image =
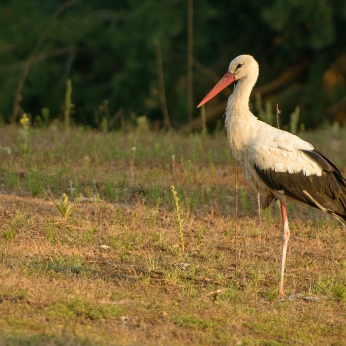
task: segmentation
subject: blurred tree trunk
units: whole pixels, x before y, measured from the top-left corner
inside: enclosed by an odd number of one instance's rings
[[[48,37],[50,31],[55,24],[60,14],[65,10],[75,3],[76,0],[68,0],[55,12],[52,19],[49,24],[45,30],[41,35],[38,40],[34,48],[30,54],[28,58],[23,64],[23,71],[16,88],[14,96],[13,107],[12,111],[11,122],[17,121],[18,114],[20,110],[20,103],[23,97],[22,98],[21,92],[23,88],[29,72],[31,66],[36,59],[36,56],[42,45]]]
[[[158,81],[159,94],[161,106],[164,122],[164,127],[165,129],[169,129],[171,125],[167,106],[166,97],[163,68],[162,55],[160,41],[158,38],[155,42],[156,54],[157,65]]]
[[[187,18],[187,103],[188,123],[191,123],[193,119],[193,0],[187,0],[188,17]]]

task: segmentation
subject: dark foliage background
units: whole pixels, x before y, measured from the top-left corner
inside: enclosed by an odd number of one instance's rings
[[[187,0],[77,0],[58,14],[53,24],[54,13],[66,2],[57,0],[43,1],[3,0],[0,4],[0,111],[5,122],[16,121],[23,111],[31,114],[34,119],[44,106],[49,108],[51,117],[61,117],[67,78],[71,78],[73,87],[72,100],[75,105],[74,122],[99,127],[100,117],[100,105],[107,99],[110,117],[122,108],[126,118],[135,115],[147,115],[153,123],[161,124],[162,114],[158,86],[158,70],[155,42],[160,44],[168,112],[174,127],[179,127],[187,123]],[[307,1],[287,0],[233,0],[194,0],[193,41],[194,68],[193,73],[193,100],[196,105],[215,83],[215,75],[222,76],[227,70],[229,62],[236,56],[244,53],[254,55],[260,65],[259,90],[264,98],[283,109],[282,121],[287,123],[289,115],[298,104],[301,108],[300,122],[310,129],[327,122],[344,124],[346,117],[346,2],[342,0],[311,0]],[[217,108],[226,100],[226,95],[221,95],[208,107],[207,112]],[[208,118],[211,123],[222,116],[222,110]],[[18,112],[13,112],[15,94],[20,107]],[[199,117],[199,111],[195,109],[194,117]],[[18,85],[22,80],[23,86],[18,89]]]

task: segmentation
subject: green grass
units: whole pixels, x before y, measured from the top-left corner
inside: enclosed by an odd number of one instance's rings
[[[219,325],[215,322],[208,321],[197,317],[198,316],[185,315],[181,315],[179,316],[173,316],[172,318],[172,322],[182,327],[188,328],[195,329],[205,330],[209,328],[214,328],[218,326]]]
[[[47,307],[41,312],[47,316],[58,320],[63,319],[64,321],[69,320],[78,319],[78,318],[82,319],[95,320],[115,318],[126,314],[124,308],[117,306],[113,304],[100,304],[96,305],[79,299],[72,299],[74,300],[62,301],[58,301]]]
[[[54,258],[43,259],[38,257],[30,261],[28,264],[29,271],[32,273],[37,272],[55,273],[74,274],[79,274],[85,276],[90,275],[95,272],[94,268],[84,263],[84,260],[78,255],[76,254],[68,257],[58,256]]]
[[[48,334],[24,335],[16,335],[14,332],[13,335],[0,335],[0,343],[4,345],[11,346],[24,346],[22,345],[31,346],[45,345],[60,346],[90,346],[94,344],[86,338],[81,338],[72,334],[68,334],[68,333],[60,335]]]

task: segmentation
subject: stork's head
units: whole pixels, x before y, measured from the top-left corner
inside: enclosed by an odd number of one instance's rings
[[[235,81],[248,79],[251,84],[251,87],[253,87],[257,79],[259,71],[259,67],[257,62],[252,56],[248,55],[240,55],[231,61],[228,71],[214,87],[204,98],[199,104],[198,107],[202,106],[229,85]]]

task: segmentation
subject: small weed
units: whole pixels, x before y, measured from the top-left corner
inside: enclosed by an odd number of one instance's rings
[[[74,207],[74,204],[69,202],[68,197],[65,193],[63,193],[60,200],[59,201],[56,205],[56,206],[65,220],[69,220],[68,219],[72,212]]]
[[[4,239],[9,242],[14,241],[16,239],[17,233],[13,230],[11,229],[9,229],[2,232],[2,234]]]
[[[183,224],[182,213],[181,208],[179,202],[179,198],[174,186],[171,186],[171,188],[173,196],[175,209],[175,213],[179,228],[178,237],[179,235],[180,247],[182,252],[184,252],[185,246],[183,228]]]

